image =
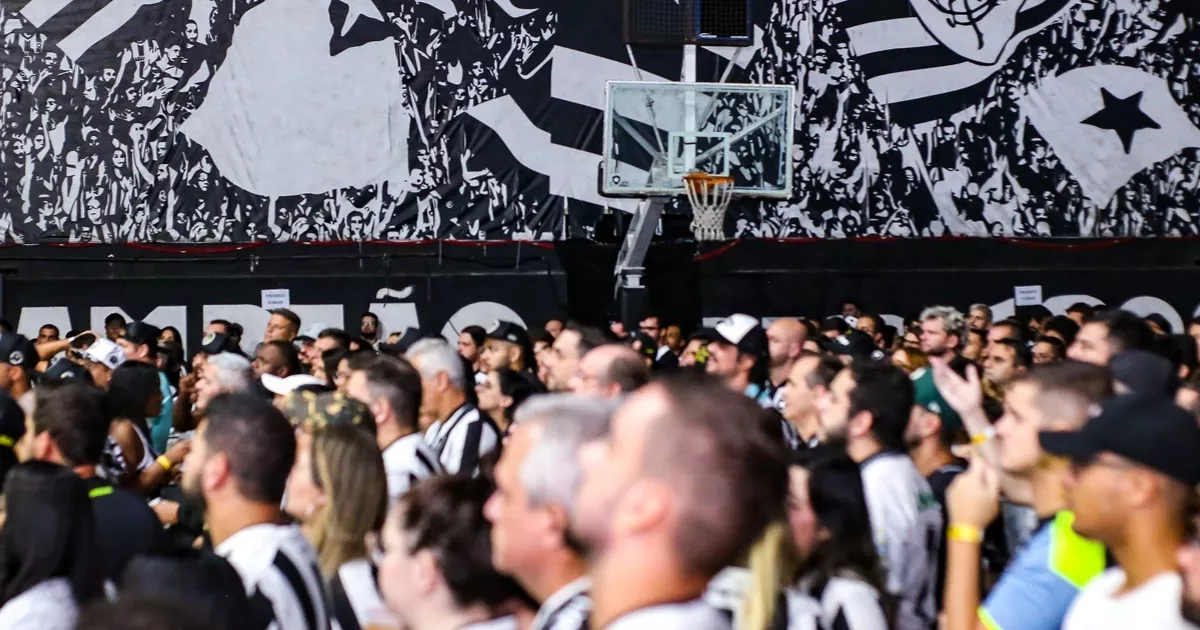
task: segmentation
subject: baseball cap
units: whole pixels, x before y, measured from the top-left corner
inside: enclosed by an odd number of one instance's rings
[[[136,345],[146,345],[154,348],[158,348],[158,340],[161,334],[161,330],[157,327],[144,322],[137,321],[129,324],[126,328],[123,338]]]
[[[414,328],[409,328],[404,331],[396,342],[390,343],[381,343],[377,346],[380,352],[399,355],[405,353],[414,343],[422,338],[420,331]]]
[[[1104,452],[1109,452],[1161,473],[1190,486],[1200,483],[1200,425],[1191,414],[1177,405],[1172,398],[1165,396],[1119,395],[1108,399],[1092,408],[1090,420],[1078,430],[1066,432],[1040,432],[1041,447],[1049,453],[1085,462]]]
[[[262,385],[271,393],[277,395],[286,395],[291,393],[301,387],[315,385],[325,385],[326,383],[319,379],[307,374],[297,374],[286,377],[280,377],[270,374],[264,374],[261,378]]]
[[[826,317],[821,321],[820,332],[833,332],[844,333],[848,331],[852,328],[843,317],[835,315]]]
[[[332,425],[352,425],[375,435],[376,428],[373,416],[366,405],[337,391],[317,394],[311,391],[299,390],[288,394],[281,406],[281,411],[295,427],[319,430]]]
[[[82,353],[85,358],[91,361],[103,364],[110,369],[114,369],[123,364],[126,360],[125,355],[121,348],[111,341],[107,339],[97,339],[89,348]]]
[[[697,335],[705,340],[727,343],[736,347],[741,353],[759,357],[767,357],[768,349],[768,343],[767,336],[758,319],[748,315],[739,313],[731,315],[718,322],[711,328],[702,331]]]
[[[875,344],[869,335],[857,330],[849,330],[835,337],[822,337],[817,340],[818,345],[825,351],[835,355],[846,355],[855,358],[866,358],[874,360],[880,360],[884,358],[884,354]]]
[[[0,360],[10,365],[23,368],[29,373],[36,376],[35,369],[39,361],[38,353],[33,343],[26,337],[17,333],[3,332],[0,336]]]
[[[491,325],[486,331],[486,337],[515,344],[522,346],[528,346],[530,343],[527,331],[522,327],[514,323],[502,320],[498,320]]]
[[[208,333],[203,337],[200,351],[208,355],[213,355],[225,352],[231,352],[240,354],[241,350],[230,336],[219,333]]]
[[[653,359],[657,356],[657,342],[647,334],[639,330],[631,333],[626,340],[627,344],[632,348],[636,341],[640,344],[639,353]]]
[[[1169,360],[1157,354],[1142,350],[1130,350],[1117,354],[1111,358],[1109,366],[1114,382],[1123,384],[1132,394],[1153,395],[1168,395],[1174,392],[1178,384],[1177,372]]]
[[[79,380],[90,384],[94,383],[92,376],[83,366],[66,359],[60,358],[51,365],[45,372],[42,377],[43,381],[66,380]]]
[[[922,368],[913,372],[911,376],[914,390],[914,404],[940,417],[944,427],[951,429],[958,429],[964,426],[961,418],[941,394],[937,387],[931,370]]]

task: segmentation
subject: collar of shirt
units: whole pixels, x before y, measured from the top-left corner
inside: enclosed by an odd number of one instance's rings
[[[627,613],[608,625],[606,630],[730,630],[731,623],[716,609],[699,599],[688,602],[654,605]]]
[[[546,599],[541,605],[531,626],[533,629],[547,627],[548,621],[558,613],[560,609],[577,596],[581,595],[590,590],[591,584],[590,577],[582,576],[562,587]]]

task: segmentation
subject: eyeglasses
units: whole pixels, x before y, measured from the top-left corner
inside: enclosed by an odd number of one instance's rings
[[[380,534],[376,532],[369,532],[364,536],[364,541],[369,561],[378,568],[382,563],[386,554]]]

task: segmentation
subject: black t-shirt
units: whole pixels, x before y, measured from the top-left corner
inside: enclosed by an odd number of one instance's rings
[[[144,554],[163,547],[166,541],[165,533],[157,516],[142,498],[133,493],[111,485],[98,477],[84,480],[88,487],[95,520],[96,543],[101,557],[105,576],[116,580],[130,559],[139,554]]]

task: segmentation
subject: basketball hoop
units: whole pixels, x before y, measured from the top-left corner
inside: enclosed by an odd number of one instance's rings
[[[725,212],[731,201],[734,179],[728,176],[710,174],[700,171],[694,171],[682,176],[687,190],[687,196],[693,211],[691,226],[695,238],[699,241],[723,240],[725,238],[724,225]]]

